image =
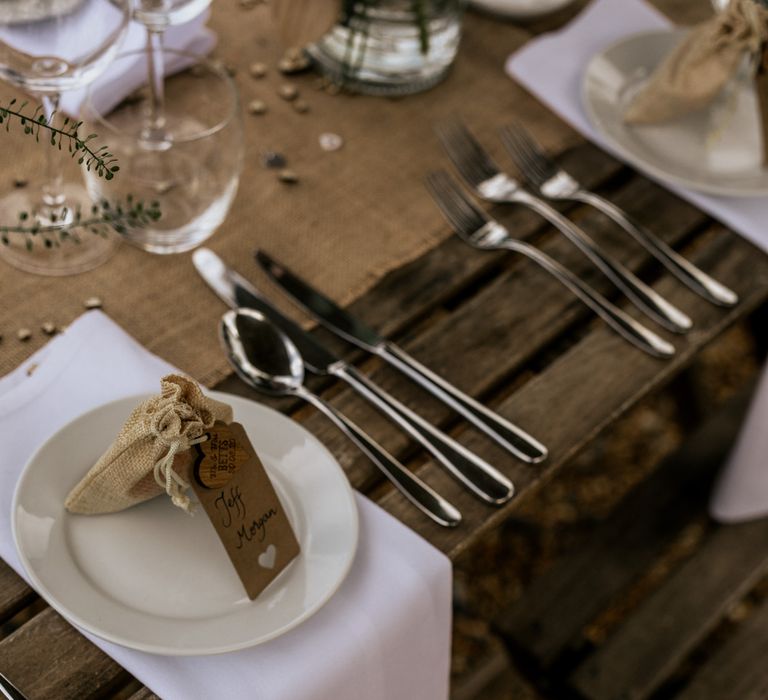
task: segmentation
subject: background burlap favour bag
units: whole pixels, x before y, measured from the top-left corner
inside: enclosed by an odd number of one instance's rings
[[[232,410],[228,405],[206,397],[194,381],[183,376],[171,374],[161,378],[161,394],[143,402],[132,412],[115,440],[68,496],[65,505],[70,512],[81,514],[96,514],[117,512],[166,492],[176,506],[188,511],[191,503],[187,495],[190,459],[186,459],[190,447],[200,441],[217,420],[228,424],[233,420]]]
[[[766,86],[762,69],[768,36],[768,9],[753,0],[731,0],[726,9],[717,14],[713,18],[694,27],[671,53],[664,59],[645,85],[631,100],[624,114],[624,120],[630,124],[651,124],[665,122],[688,114],[712,103],[728,84],[744,67],[745,61],[749,62],[749,68],[756,81],[760,113],[764,159],[768,161],[768,117],[764,93]]]

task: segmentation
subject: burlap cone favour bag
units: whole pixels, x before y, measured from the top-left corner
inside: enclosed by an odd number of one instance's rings
[[[205,438],[205,433],[217,420],[230,424],[233,418],[232,411],[228,405],[205,396],[194,381],[179,375],[168,375],[161,379],[161,394],[145,401],[133,410],[113,443],[66,498],[65,506],[71,513],[96,514],[117,512],[164,493],[168,494],[175,505],[189,511],[190,501],[186,492],[189,485],[190,448]]]
[[[753,0],[731,0],[726,9],[709,20],[694,27],[685,38],[660,64],[647,83],[631,101],[624,114],[624,121],[631,124],[654,124],[678,118],[708,105],[717,97],[748,61],[755,77],[761,113],[764,155],[768,153],[768,85],[765,78],[768,37],[768,9]]]

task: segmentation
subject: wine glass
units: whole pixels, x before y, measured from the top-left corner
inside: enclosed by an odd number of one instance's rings
[[[146,149],[163,150],[170,146],[170,131],[167,127],[167,118],[165,106],[164,77],[166,73],[163,46],[164,33],[168,27],[187,22],[199,15],[213,0],[134,0],[134,18],[147,28],[146,60],[148,76],[149,98],[142,118],[141,137]]]
[[[33,2],[3,2],[0,6],[0,78],[29,93],[41,103],[41,113],[47,122],[62,130],[55,139],[65,152],[74,143],[71,138],[73,121],[65,122],[62,116],[53,121],[62,91],[80,89],[92,81],[111,63],[128,28],[131,12],[130,0],[37,0]],[[43,181],[15,191],[0,198],[0,225],[10,225],[22,220],[28,229],[38,233],[10,233],[6,245],[0,245],[0,257],[16,267],[39,274],[58,275],[72,274],[93,268],[108,258],[119,239],[98,228],[100,235],[81,235],[68,229],[80,212],[89,213],[92,205],[83,184],[64,181],[63,170],[66,154],[49,145],[53,133],[40,127],[41,148],[45,148],[47,160]],[[18,129],[33,128],[27,120],[26,125],[16,124]],[[7,119],[21,120],[19,116],[7,115]]]
[[[142,120],[152,99],[151,90],[146,84],[148,55],[143,51],[124,53],[115,58],[112,68],[116,74],[135,75],[140,83],[135,91],[114,108],[95,86],[89,90],[82,111],[87,130],[104,134],[120,164],[119,176],[107,181],[92,170],[86,173],[87,186],[95,201],[107,202],[112,210],[131,202],[151,206],[156,202],[161,218],[135,226],[123,221],[116,228],[126,240],[147,251],[160,254],[178,253],[190,250],[212,235],[225,218],[237,190],[243,157],[242,126],[237,89],[232,79],[223,68],[193,54],[163,48],[163,59],[172,74],[165,82],[165,116],[163,148],[147,142]]]

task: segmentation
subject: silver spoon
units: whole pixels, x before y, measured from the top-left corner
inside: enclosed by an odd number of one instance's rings
[[[251,309],[229,310],[223,315],[220,326],[220,334],[230,363],[240,378],[255,389],[271,394],[296,396],[313,405],[339,427],[383,473],[406,498],[434,521],[443,526],[454,527],[461,521],[461,514],[457,509],[409,471],[382,447],[336,409],[304,386],[304,362],[299,352],[290,339],[260,313]]]

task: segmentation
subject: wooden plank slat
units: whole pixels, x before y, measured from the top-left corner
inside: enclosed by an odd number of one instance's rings
[[[676,696],[676,700],[765,700],[768,696],[768,665],[764,662],[768,656],[768,600],[764,600],[760,606],[745,622],[741,623],[737,631],[706,663],[684,690]]]
[[[33,601],[36,595],[32,589],[4,562],[0,559],[0,621],[7,620],[23,608]]]
[[[740,305],[730,311],[717,308],[702,300],[695,300],[687,306],[696,320],[696,330],[677,340],[678,354],[671,360],[659,361],[635,349],[600,325],[549,367],[501,404],[500,413],[515,417],[550,448],[550,460],[537,467],[504,463],[504,469],[516,482],[519,501],[532,486],[554,472],[601,431],[640,399],[672,378],[694,358],[701,348],[735,321],[751,311],[768,298],[768,259],[744,241],[715,227],[693,259],[743,296]],[[484,532],[509,516],[516,506],[515,499],[501,508],[492,509],[477,502],[455,486],[444,494],[464,513],[464,521],[460,527],[447,531],[425,523],[391,493],[381,497],[380,504],[454,558]],[[473,450],[494,460],[486,440],[472,434],[463,443]],[[656,287],[672,301],[679,301],[684,293],[666,278]],[[429,482],[436,477],[436,467],[428,463],[421,473]]]
[[[583,628],[652,565],[657,557],[691,519],[704,511],[714,475],[718,472],[734,440],[749,402],[749,396],[741,395],[705,424],[676,452],[664,460],[653,475],[632,491],[605,522],[598,523],[586,542],[562,557],[530,586],[518,602],[497,624],[501,634],[542,666],[550,666],[570,646],[578,646]]]
[[[130,696],[129,700],[161,700],[159,697],[147,688],[143,688],[138,691]]]
[[[574,686],[590,700],[614,700],[619,697],[628,700],[646,698],[668,677],[695,646],[719,623],[730,606],[746,594],[768,570],[768,520],[716,528],[704,544],[650,597],[635,612],[603,646],[575,671],[572,677]]]
[[[98,697],[127,680],[128,674],[121,667],[84,637],[52,609],[47,608],[0,643],[0,669],[9,676],[21,691],[32,700],[85,700]]]

